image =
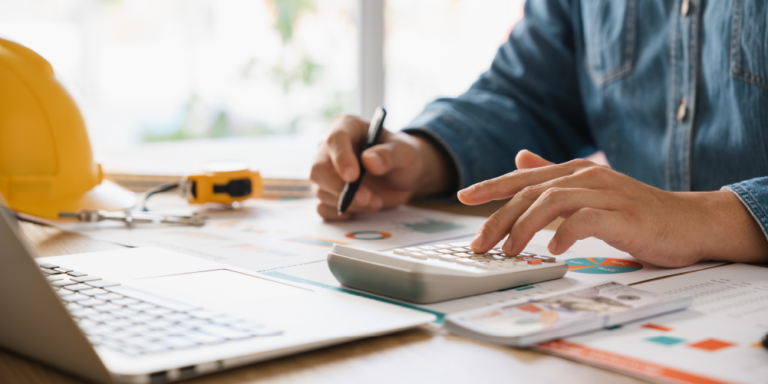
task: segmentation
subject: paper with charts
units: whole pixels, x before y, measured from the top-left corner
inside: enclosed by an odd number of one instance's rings
[[[559,355],[656,381],[676,383],[707,384],[730,383],[768,383],[768,351],[761,346],[760,341],[768,332],[768,268],[739,264],[733,264],[638,285],[640,289],[669,294],[684,294],[694,296],[694,304],[687,310],[630,324],[618,328],[541,344],[539,349]]]
[[[563,278],[527,286],[513,288],[491,293],[426,305],[409,303],[379,296],[371,293],[357,291],[347,287],[343,287],[336,281],[325,262],[320,262],[274,270],[266,273],[271,276],[330,289],[341,290],[402,305],[436,314],[440,323],[444,315],[479,308],[483,306],[521,299],[528,299],[558,292],[584,285],[593,284],[609,281],[615,281],[626,285],[674,274],[698,270],[722,264],[709,262],[678,269],[659,268],[642,262],[623,252],[619,251],[600,240],[593,238],[588,238],[577,242],[572,248],[557,258],[562,258],[570,265],[569,271]],[[545,247],[555,232],[548,230],[541,230],[534,237],[525,250],[539,254],[550,254]],[[469,241],[473,236],[467,236],[453,241]]]
[[[237,210],[207,210],[200,213],[208,217],[206,224],[201,227],[138,225],[132,229],[127,229],[122,223],[112,222],[90,223],[66,223],[55,221],[47,221],[63,229],[80,233],[99,239],[131,246],[150,246],[168,249],[256,271],[262,271],[325,260],[332,244],[340,244],[375,250],[388,249],[426,242],[431,242],[473,234],[483,222],[483,218],[445,213],[409,207],[404,207],[375,214],[361,214],[354,221],[340,222],[324,222],[316,212],[316,201],[312,199],[290,199],[274,200],[261,199],[248,201],[245,207]],[[164,211],[187,208],[189,205],[178,205],[176,200],[164,201]]]
[[[192,227],[140,225],[128,230],[122,223],[112,222],[90,223],[69,223],[58,221],[44,221],[60,228],[124,245],[159,247],[268,274],[273,276],[330,289],[337,289],[391,302],[436,314],[439,320],[446,314],[468,310],[496,303],[554,293],[581,285],[593,284],[611,280],[627,285],[659,277],[710,267],[719,263],[701,263],[681,269],[663,269],[644,263],[594,238],[582,240],[561,256],[571,266],[565,278],[486,294],[427,305],[413,305],[340,286],[326,265],[327,253],[334,244],[344,244],[377,251],[430,243],[469,241],[485,219],[480,217],[466,216],[408,207],[371,214],[359,215],[353,222],[325,223],[315,212],[315,199],[291,199],[275,200],[259,199],[249,201],[239,210],[203,210],[202,214],[208,217],[206,225],[198,228]],[[151,201],[151,209],[189,215],[189,205],[174,194],[164,194]],[[539,254],[549,254],[546,246],[555,232],[544,229],[535,235],[525,250]]]

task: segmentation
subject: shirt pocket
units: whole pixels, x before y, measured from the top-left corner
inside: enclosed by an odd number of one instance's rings
[[[637,24],[636,5],[636,0],[581,0],[582,21],[585,43],[585,66],[595,84],[599,87],[632,73],[635,53]]]
[[[762,87],[768,88],[768,1],[762,0],[734,0],[731,34],[730,71],[731,75]]]

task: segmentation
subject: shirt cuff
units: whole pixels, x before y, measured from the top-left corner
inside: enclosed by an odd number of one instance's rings
[[[768,177],[760,177],[725,186],[720,190],[728,190],[735,194],[748,210],[753,217],[758,223],[767,239],[768,239]]]

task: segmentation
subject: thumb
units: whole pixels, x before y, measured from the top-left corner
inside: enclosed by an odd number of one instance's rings
[[[366,170],[375,175],[379,176],[388,173],[394,169],[406,167],[413,163],[415,154],[414,148],[407,144],[399,140],[377,145],[376,145],[363,152],[361,159]]]
[[[537,168],[545,166],[554,165],[554,163],[550,162],[535,154],[527,150],[523,149],[524,150],[519,151],[516,157],[515,162],[518,169],[526,169]]]

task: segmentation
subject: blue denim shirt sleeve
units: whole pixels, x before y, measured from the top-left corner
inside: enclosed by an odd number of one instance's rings
[[[768,177],[760,177],[728,185],[723,187],[722,190],[728,190],[734,193],[738,197],[761,227],[761,229],[768,239]]]
[[[406,133],[427,135],[442,145],[454,161],[459,174],[457,190],[481,181],[502,175],[515,169],[514,159],[519,150],[528,149],[553,162],[561,162],[590,154],[597,149],[587,124],[579,90],[573,31],[575,22],[579,22],[578,10],[572,9],[568,0],[526,1],[524,17],[513,29],[508,39],[499,49],[489,70],[481,75],[468,91],[455,98],[441,98],[427,105],[421,114],[404,129]]]

